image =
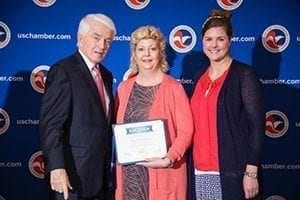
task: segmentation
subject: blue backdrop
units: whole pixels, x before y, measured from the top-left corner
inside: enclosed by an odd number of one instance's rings
[[[239,60],[252,65],[258,72],[265,89],[265,102],[266,121],[265,144],[262,166],[263,186],[263,198],[269,200],[291,200],[300,199],[299,181],[300,177],[300,105],[300,23],[299,16],[300,4],[298,0],[267,0],[253,1],[231,0],[184,0],[163,1],[155,0],[87,0],[83,1],[75,0],[39,0],[15,1],[1,0],[0,7],[0,200],[39,199],[48,199],[43,178],[44,167],[40,149],[38,128],[40,103],[48,70],[53,63],[60,59],[73,53],[76,47],[76,34],[79,20],[86,14],[92,12],[102,12],[111,17],[116,23],[117,33],[109,53],[103,62],[114,74],[114,91],[128,68],[129,60],[129,41],[131,32],[141,25],[151,25],[158,26],[164,34],[168,43],[167,58],[171,67],[170,74],[182,82],[188,93],[192,83],[192,78],[195,72],[207,64],[207,60],[203,54],[200,33],[201,26],[209,12],[213,9],[220,8],[231,10],[233,14],[234,37],[232,41],[232,56]]]

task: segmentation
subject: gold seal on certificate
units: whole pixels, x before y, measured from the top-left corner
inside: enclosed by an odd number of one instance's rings
[[[132,123],[114,124],[113,127],[114,136],[116,147],[117,157],[118,163],[123,164],[135,163],[136,162],[143,161],[148,158],[160,157],[164,157],[167,153],[167,149],[165,133],[165,124],[163,120],[159,119],[153,120]]]

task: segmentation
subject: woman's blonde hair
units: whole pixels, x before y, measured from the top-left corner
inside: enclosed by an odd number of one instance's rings
[[[133,72],[137,73],[138,71],[138,66],[134,58],[134,53],[136,49],[138,42],[144,39],[152,39],[156,41],[157,41],[159,50],[160,50],[160,54],[161,58],[159,62],[160,67],[163,72],[167,72],[169,69],[168,64],[166,60],[166,51],[165,53],[166,46],[166,42],[164,37],[160,30],[156,27],[147,25],[148,26],[143,26],[137,29],[131,34],[130,45],[131,56],[130,59],[130,67]]]

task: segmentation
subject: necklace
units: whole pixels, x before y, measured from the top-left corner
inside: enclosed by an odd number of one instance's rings
[[[212,87],[213,83],[209,83],[209,84],[205,92],[204,97],[206,98],[209,92]]]

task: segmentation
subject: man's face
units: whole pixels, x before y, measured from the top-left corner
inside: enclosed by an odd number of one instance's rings
[[[113,39],[113,31],[103,24],[98,22],[92,22],[89,31],[84,35],[79,35],[79,46],[80,50],[85,54],[92,63],[96,64],[102,61],[106,54],[109,49],[111,43]]]

